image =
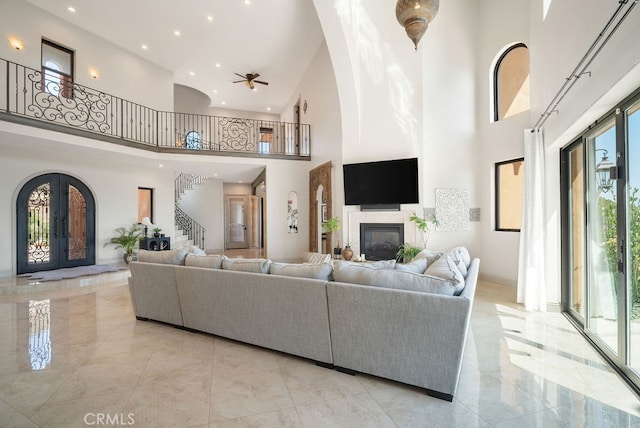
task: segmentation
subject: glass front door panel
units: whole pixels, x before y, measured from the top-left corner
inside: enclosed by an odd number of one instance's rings
[[[50,262],[51,254],[51,232],[50,228],[51,222],[51,188],[50,183],[45,183],[40,185],[32,191],[28,199],[27,216],[28,261],[28,265],[45,264]]]
[[[608,165],[612,165],[610,156],[614,158],[616,151],[616,129],[613,120],[595,130],[587,139],[587,146],[590,152],[588,159],[588,197],[591,202],[588,206],[587,218],[589,227],[587,250],[590,262],[589,270],[588,300],[589,304],[587,328],[607,346],[612,354],[618,355],[618,305],[617,284],[618,280],[617,267],[617,235],[618,213],[615,183],[609,179]]]
[[[628,320],[630,367],[640,374],[640,168],[636,167],[640,164],[640,103],[638,103],[627,112],[628,148],[628,178],[628,188],[627,208],[628,228],[627,257],[629,269],[627,268]]]
[[[580,317],[583,321],[585,317],[585,284],[584,241],[585,237],[584,222],[584,146],[581,144],[570,152],[569,157],[569,189],[570,193],[569,200],[571,247],[571,254],[570,261],[571,265],[570,274],[571,285],[570,289],[571,297],[571,307]]]
[[[87,206],[85,198],[79,190],[72,185],[69,185],[68,192],[68,260],[86,259],[87,255]]]

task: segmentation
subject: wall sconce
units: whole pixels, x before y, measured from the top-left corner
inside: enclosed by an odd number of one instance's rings
[[[426,31],[429,23],[435,18],[439,8],[439,0],[398,0],[396,6],[396,16],[399,23],[404,27],[408,37],[413,41],[416,51],[419,42]]]
[[[93,69],[89,69],[89,72],[91,76],[93,79],[97,79],[99,76],[99,74],[97,70]]]
[[[22,41],[14,37],[10,37],[9,40],[10,44],[14,49],[19,51],[23,49],[24,47],[24,45]]]

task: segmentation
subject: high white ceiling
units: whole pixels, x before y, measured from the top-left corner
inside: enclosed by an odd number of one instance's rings
[[[25,0],[30,3],[103,38],[173,73],[175,83],[195,88],[210,97],[212,107],[280,114],[288,103],[317,50],[324,38],[312,0],[141,0]],[[218,177],[226,182],[252,182],[263,168],[255,164],[213,162],[190,162],[186,160],[163,159],[164,166],[175,171],[195,173]],[[233,74],[260,73],[259,79],[269,82],[268,86],[256,85],[258,91],[252,91],[242,83],[231,83],[239,78]],[[158,161],[148,159],[151,166]],[[68,11],[71,6],[76,12]]]
[[[280,114],[288,102],[324,37],[315,10],[312,0],[73,0],[26,0],[37,6],[144,58],[173,73],[174,82],[197,89],[210,97],[212,106],[231,109],[266,112],[269,107],[272,113]],[[232,84],[239,78],[232,73],[260,73],[259,79],[269,82],[268,86],[256,85],[258,91],[252,91],[242,83]],[[76,12],[69,12],[68,7],[73,7]],[[144,51],[143,44],[149,48]]]

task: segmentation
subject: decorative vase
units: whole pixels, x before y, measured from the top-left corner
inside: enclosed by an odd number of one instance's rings
[[[352,259],[353,255],[353,249],[352,251],[351,247],[345,247],[342,252],[342,256],[344,260],[349,261]]]
[[[125,253],[123,257],[125,263],[128,264],[132,261],[133,255],[130,253]]]

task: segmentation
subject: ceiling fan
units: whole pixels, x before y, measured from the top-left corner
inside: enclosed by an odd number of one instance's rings
[[[268,85],[269,83],[264,81],[256,80],[260,75],[261,74],[256,73],[248,73],[244,75],[237,73],[233,73],[236,75],[242,78],[242,80],[238,80],[233,82],[234,83],[239,83],[243,82],[252,90],[256,89],[255,88],[254,83],[256,83],[264,85]]]

